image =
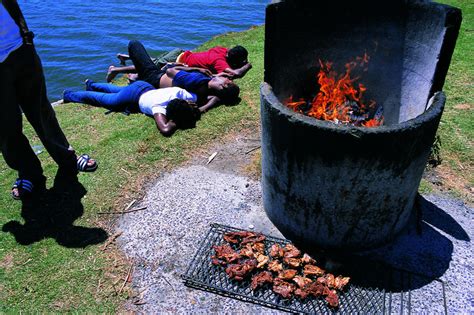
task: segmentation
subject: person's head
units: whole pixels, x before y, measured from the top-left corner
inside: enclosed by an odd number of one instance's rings
[[[166,108],[166,117],[170,120],[172,120],[176,123],[177,127],[184,129],[189,128],[193,128],[196,126],[196,122],[200,119],[201,113],[196,105],[187,102],[187,101],[180,99],[172,99],[168,104]]]
[[[232,69],[236,69],[240,68],[246,64],[248,63],[248,52],[244,47],[240,46],[236,46],[228,50],[226,58],[227,62]]]
[[[216,76],[210,80],[208,85],[211,91],[211,94],[217,96],[223,103],[230,104],[235,103],[238,98],[240,91],[240,87],[231,80],[225,77],[221,76]]]

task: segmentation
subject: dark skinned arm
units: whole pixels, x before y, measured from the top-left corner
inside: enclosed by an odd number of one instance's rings
[[[204,113],[210,109],[217,106],[220,102],[220,99],[216,96],[209,96],[207,100],[208,100],[207,103],[200,107],[199,108],[200,112],[203,113]]]
[[[226,68],[223,73],[230,75],[230,78],[234,79],[238,78],[242,78],[252,67],[251,63],[246,63],[245,65],[240,68],[236,69]]]
[[[156,125],[158,129],[162,135],[168,137],[172,135],[177,128],[176,124],[172,121],[167,119],[166,116],[160,113],[157,113],[153,115]]]

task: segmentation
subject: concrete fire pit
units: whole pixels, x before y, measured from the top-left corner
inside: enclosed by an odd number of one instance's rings
[[[460,11],[451,7],[433,3],[396,1],[385,3],[372,1],[338,4],[316,4],[311,1],[285,1],[267,6],[265,45],[265,83],[261,87],[262,155],[262,183],[264,207],[269,218],[286,237],[294,241],[319,248],[356,250],[373,247],[389,241],[404,227],[412,214],[419,184],[434,139],[444,106],[445,98],[442,89],[461,21]],[[314,95],[317,86],[307,78],[315,77],[319,59],[343,63],[356,54],[370,48],[370,43],[376,43],[365,79],[368,95],[383,107],[385,119],[384,126],[372,128],[355,127],[314,119],[288,109],[281,101],[291,95],[302,96]]]

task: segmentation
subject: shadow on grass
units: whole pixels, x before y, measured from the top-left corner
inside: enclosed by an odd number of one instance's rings
[[[4,232],[12,233],[19,244],[24,245],[29,245],[47,238],[54,238],[58,244],[70,248],[83,248],[87,246],[104,242],[108,236],[105,230],[98,228],[91,228],[74,225],[74,221],[82,216],[84,212],[84,208],[81,202],[87,191],[78,180],[75,178],[67,180],[57,180],[52,188],[39,195],[23,201],[21,214],[25,222],[24,225],[17,221],[11,221],[3,225],[2,230]]]

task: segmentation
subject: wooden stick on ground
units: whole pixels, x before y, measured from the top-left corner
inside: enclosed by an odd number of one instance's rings
[[[260,148],[262,146],[258,146],[256,147],[255,147],[251,149],[244,153],[247,154],[248,154]]]
[[[117,232],[110,237],[104,245],[101,250],[104,251],[105,251],[106,248],[119,237],[122,233],[122,231],[119,231]]]
[[[133,267],[133,260],[132,260],[126,277],[125,278],[124,282],[123,282],[121,287],[118,293],[119,295],[122,292],[125,286],[128,281],[132,271]]]
[[[108,215],[119,214],[123,214],[135,212],[141,211],[147,209],[147,206],[142,206],[144,207],[140,207],[132,209],[125,211],[107,212],[98,212],[99,215]]]

